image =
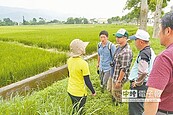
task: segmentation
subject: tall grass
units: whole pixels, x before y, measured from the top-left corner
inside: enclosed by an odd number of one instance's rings
[[[6,100],[0,99],[0,111],[1,109],[0,115],[46,115],[68,115],[70,114],[72,110],[72,106],[70,98],[68,95],[66,90],[67,86],[67,82],[68,78],[57,82],[41,91],[37,92],[34,92],[30,95],[25,96],[25,97],[21,96],[17,96],[8,100]],[[96,61],[97,60],[91,60],[89,63],[90,68],[91,72],[91,80],[93,84],[97,94],[95,97],[92,97],[90,92],[88,91],[89,92],[85,108],[86,114],[87,115],[127,115],[128,113],[127,109],[128,107],[127,102],[122,105],[117,107],[111,102],[111,97],[109,92],[101,93],[100,91],[99,78],[96,72],[96,67],[95,69]],[[128,84],[126,84],[124,88],[128,90]]]

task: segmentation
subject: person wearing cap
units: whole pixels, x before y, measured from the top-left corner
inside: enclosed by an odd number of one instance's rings
[[[161,20],[159,36],[160,40],[160,44],[166,47],[166,49],[159,54],[156,58],[153,65],[153,68],[149,76],[149,78],[147,82],[148,89],[147,91],[146,100],[144,104],[144,115],[173,115],[173,12],[169,12],[163,16]],[[152,103],[151,100],[152,100],[153,100]],[[149,100],[150,100],[150,102],[148,101]]]
[[[136,91],[135,95],[137,96],[135,97],[129,98],[129,115],[142,115],[142,114],[144,110],[143,105],[145,98],[145,96],[147,89],[146,83],[148,79],[148,76],[152,68],[154,60],[156,56],[153,50],[150,46],[149,43],[150,35],[145,31],[141,29],[138,29],[135,35],[129,37],[131,41],[132,40],[135,40],[135,45],[136,47],[139,51],[139,53],[130,72],[129,78],[130,82],[130,88],[131,92]],[[139,100],[142,99],[144,100]],[[137,100],[134,100],[135,99]]]
[[[87,96],[87,91],[86,86],[89,88],[92,93],[93,97],[94,95],[95,97],[96,93],[93,87],[89,77],[90,73],[88,63],[81,57],[84,53],[85,55],[85,49],[89,42],[83,42],[82,40],[78,39],[74,39],[70,44],[70,48],[71,52],[70,56],[71,56],[67,61],[67,63],[69,74],[68,84],[67,91],[72,101],[73,106],[73,110],[72,113],[73,115],[76,111],[77,112],[81,114],[83,113],[83,108],[86,102]]]
[[[120,29],[114,34],[112,34],[116,37],[116,41],[119,45],[116,50],[114,56],[114,64],[115,64],[113,77],[114,78],[110,79],[112,84],[111,83],[112,89],[111,91],[112,95],[112,101],[116,103],[116,105],[117,107],[119,103],[122,103],[122,90],[123,84],[127,81],[129,74],[131,64],[133,57],[132,51],[129,44],[127,42],[128,36],[128,32],[124,29]]]
[[[98,73],[100,77],[101,91],[103,94],[105,87],[106,89],[106,87],[109,89],[107,86],[107,82],[110,77],[112,76],[113,72],[113,67],[110,66],[112,65],[110,65],[113,59],[113,56],[116,48],[115,45],[108,40],[108,32],[104,30],[99,33],[100,42],[98,44],[98,60],[97,67],[99,71]]]

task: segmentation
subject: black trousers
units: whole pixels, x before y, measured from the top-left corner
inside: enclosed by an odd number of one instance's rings
[[[129,115],[142,115],[142,114],[144,111],[144,104],[143,106],[144,102],[129,102]],[[137,98],[135,99],[143,99],[144,100],[146,96],[146,94],[148,87],[147,87],[145,82],[143,85],[135,87],[132,87],[132,83],[130,83],[130,90],[137,90]]]
[[[76,112],[77,113],[80,115],[83,113],[83,109],[85,105],[87,97],[88,96],[84,96],[80,97],[74,96],[69,93],[68,94],[70,97],[72,101],[73,106],[72,111],[72,115]]]

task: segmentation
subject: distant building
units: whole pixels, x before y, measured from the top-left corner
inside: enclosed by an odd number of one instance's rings
[[[173,12],[173,6],[171,6],[171,8],[170,12]]]
[[[93,24],[97,24],[98,23],[96,18],[92,18],[94,19],[90,19],[89,22],[89,23]]]
[[[108,22],[106,18],[100,18],[96,21],[100,24],[107,24]]]
[[[89,22],[91,24],[107,24],[108,22],[106,18],[97,18],[99,19],[94,18],[92,19],[90,19]]]

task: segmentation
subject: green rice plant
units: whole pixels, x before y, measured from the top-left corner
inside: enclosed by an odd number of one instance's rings
[[[117,30],[121,28],[125,28],[128,31],[129,35],[134,35],[138,27],[134,25],[122,25],[108,24],[90,25],[92,24],[84,25],[79,25],[75,24],[73,25],[54,25],[34,26],[22,26],[0,27],[0,40],[5,41],[16,41],[25,44],[25,45],[36,46],[44,48],[55,48],[59,50],[60,51],[69,51],[69,45],[72,40],[76,38],[79,38],[85,41],[89,41],[90,42],[86,50],[87,50],[87,54],[90,54],[97,51],[97,44],[100,40],[99,39],[99,32],[103,30],[107,30],[109,33],[109,40],[113,42],[114,43],[116,43],[115,37],[113,35]],[[159,45],[158,39],[152,39],[151,37],[151,43],[156,42],[155,45]],[[152,27],[148,27],[148,31],[152,37]],[[159,53],[157,49],[160,49],[156,47],[157,48],[155,48],[157,53]],[[135,47],[133,48],[134,44],[131,44],[132,48],[134,49]]]
[[[26,78],[40,73],[47,70],[52,67],[56,67],[61,65],[65,63],[67,58],[67,55],[64,53],[58,53],[50,52],[43,50],[35,48],[32,48],[20,46],[15,44],[0,42],[0,48],[1,46],[0,53],[1,57],[0,60],[1,64],[0,65],[1,70],[0,73],[0,87],[4,86],[9,84]]]
[[[87,53],[92,54],[90,53],[96,52],[97,48],[97,44],[100,40],[99,39],[99,32],[103,30],[107,30],[109,33],[109,35],[110,41],[114,42],[115,40],[113,33],[114,33],[120,28],[124,28],[128,30],[130,34],[131,33],[134,33],[134,29],[135,31],[137,27],[135,26],[117,25],[113,25],[109,24],[111,25],[57,25],[53,26],[48,25],[42,26],[23,26],[5,27],[1,27],[0,34],[0,40],[5,41],[16,41],[22,43],[26,45],[32,45],[44,48],[56,48],[61,51],[61,50],[65,51],[69,51],[69,45],[72,40],[76,38],[79,38],[85,41],[89,41],[90,43],[87,48]]]

